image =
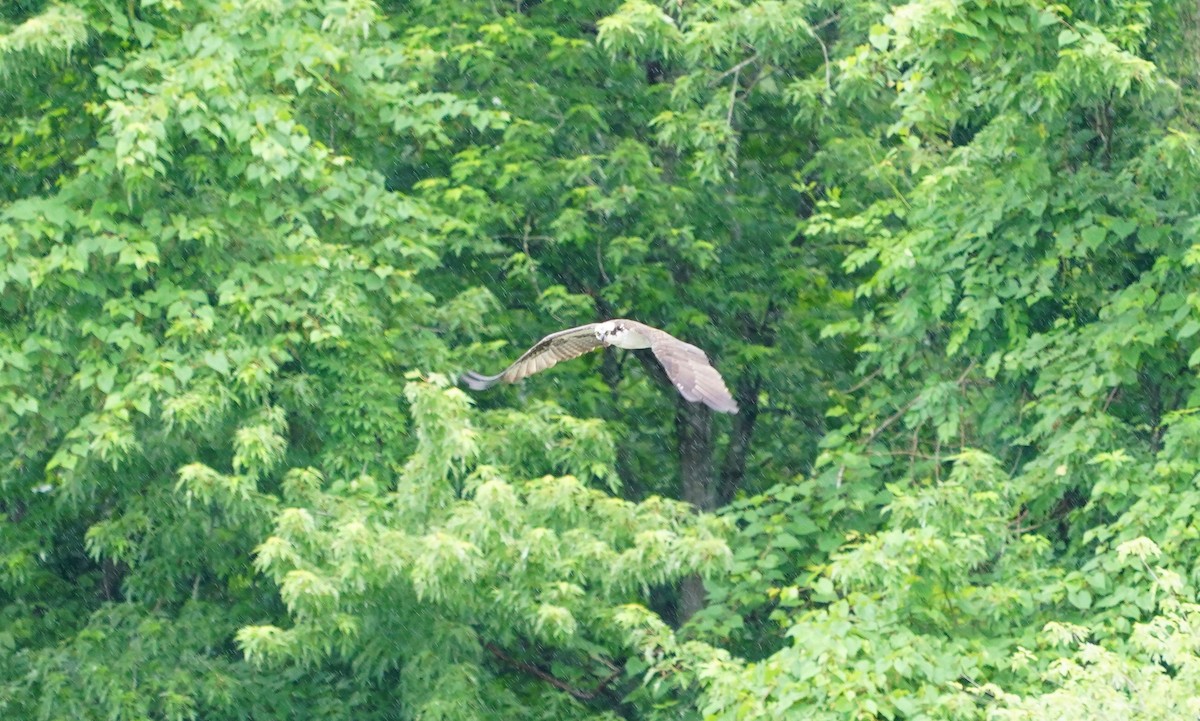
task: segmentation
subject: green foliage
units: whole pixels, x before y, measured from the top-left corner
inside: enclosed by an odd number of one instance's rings
[[[650,619],[628,619],[644,655],[681,690],[698,688],[701,712],[713,718],[772,718],[801,711],[806,717],[1055,718],[1065,715],[1183,717],[1197,689],[1193,678],[1156,665],[1172,628],[1186,619],[1195,591],[1191,479],[1179,450],[1190,445],[1192,334],[1190,264],[1195,196],[1177,174],[1163,172],[1191,125],[1172,73],[1193,68],[1178,45],[1152,43],[1185,9],[1132,3],[1104,7],[915,3],[893,9],[843,8],[837,29],[859,28],[861,35],[830,33],[838,58],[825,78],[798,79],[786,93],[805,119],[821,120],[823,146],[806,169],[822,193],[804,232],[850,244],[844,267],[859,278],[857,318],[828,326],[827,336],[846,338],[859,353],[858,384],[834,394],[816,477],[730,509],[746,530],[733,547],[741,568],[699,631],[710,643],[676,644]],[[763,626],[740,626],[763,616],[791,639],[761,655],[751,649]],[[808,540],[786,557],[773,547],[794,544],[796,522],[812,516]],[[825,527],[846,535],[836,551],[819,545]],[[1079,630],[1066,646],[1046,638],[1067,627]],[[709,645],[734,641],[744,660]],[[793,488],[805,490],[805,505],[786,502]]]
[[[728,563],[728,550],[716,519],[695,516],[686,504],[656,497],[634,504],[590,488],[572,475],[526,479],[510,477],[504,451],[479,442],[464,393],[435,378],[432,384],[413,382],[406,389],[416,424],[417,446],[390,493],[384,493],[370,475],[309,490],[277,515],[275,527],[256,552],[256,567],[277,583],[294,623],[293,627],[255,626],[244,628],[237,638],[251,660],[317,662],[330,655],[350,661],[357,675],[380,677],[397,667],[406,684],[415,717],[487,718],[489,706],[513,691],[513,680],[488,673],[482,650],[534,643],[587,667],[598,650],[621,642],[611,617],[616,604],[639,598],[639,591],[691,572],[720,573]],[[558,468],[563,462],[558,450],[531,434],[523,444],[519,435],[507,437],[519,448],[522,472]],[[586,458],[579,470],[593,472],[603,456]],[[396,646],[418,650],[397,657]]]
[[[1183,3],[917,2],[902,4],[757,1],[496,3],[214,2],[12,2],[0,14],[0,531],[0,711],[14,718],[1042,719],[1195,717],[1200,539],[1197,239],[1196,8]],[[449,380],[463,368],[495,368],[547,331],[612,315],[638,317],[705,347],[735,391],[743,413],[710,421],[665,388],[646,356],[600,352],[488,395],[468,395]]]

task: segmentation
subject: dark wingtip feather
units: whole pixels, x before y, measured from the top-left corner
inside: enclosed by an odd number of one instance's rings
[[[496,378],[482,375],[473,371],[468,371],[460,375],[460,380],[473,390],[477,391],[484,390],[495,384]]]

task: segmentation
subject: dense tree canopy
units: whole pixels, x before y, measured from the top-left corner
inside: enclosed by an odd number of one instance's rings
[[[0,7],[0,714],[29,719],[928,719],[1195,718],[1200,712],[1200,275],[1200,20],[1194,2],[919,0],[906,4],[771,0],[492,2],[33,0]],[[506,388],[471,395],[454,382],[465,368],[495,373],[533,340],[562,327],[621,315],[659,326],[707,350],[743,409],[730,417],[680,399],[647,352],[598,352]]]

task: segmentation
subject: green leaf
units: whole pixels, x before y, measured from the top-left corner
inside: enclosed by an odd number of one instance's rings
[[[231,371],[228,356],[224,351],[209,351],[203,354],[203,360],[204,364],[221,375],[228,375]]]

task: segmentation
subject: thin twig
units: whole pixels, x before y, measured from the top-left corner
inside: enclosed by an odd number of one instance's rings
[[[1028,508],[1022,508],[1020,512],[1017,515],[1008,525],[1018,534],[1022,532],[1024,528],[1022,524],[1025,519],[1029,516]]]
[[[939,463],[943,462],[938,456],[918,451],[904,450],[890,450],[876,452],[874,451],[865,451],[863,454],[869,457],[899,456],[931,461]]]
[[[935,432],[934,458],[932,459],[935,461],[934,470],[935,479],[940,481],[941,461],[940,455],[941,447],[941,442],[940,437],[937,437]]]
[[[710,88],[719,84],[730,75],[734,75],[739,74],[741,70],[759,59],[760,55],[757,52],[749,58],[736,64],[711,81],[710,82]]]
[[[880,425],[876,427],[864,442],[864,445],[869,445],[885,430],[898,420],[914,405],[922,398],[921,394],[918,394],[903,406],[891,416],[884,420]]]
[[[731,84],[729,105],[727,113],[727,125],[732,126],[734,109],[736,104],[737,91],[740,74],[740,69],[739,72],[735,73]]]
[[[859,390],[881,374],[883,369],[878,368],[852,387],[842,392],[842,393],[849,394],[853,393]]]
[[[528,234],[530,235],[523,234],[519,236],[513,235],[498,235],[497,237],[501,239],[510,240],[536,241],[545,242],[553,242],[557,239],[549,236],[537,235]]]
[[[831,67],[828,49],[825,43],[815,31],[815,29],[810,27],[810,35],[817,41],[821,48],[824,60],[825,81],[827,92],[832,92],[831,73]]]
[[[774,66],[763,66],[750,82],[747,86],[743,94],[744,98],[749,96],[751,92],[759,82],[770,75],[774,70]]]
[[[1009,477],[1015,474],[1019,466],[1023,454],[1024,446],[1018,446],[1014,461],[1012,467],[1008,473]]]
[[[910,459],[909,470],[908,472],[910,477],[912,476],[917,458],[916,457],[917,450],[919,447],[919,440],[920,426],[919,426],[913,430],[910,447]]]
[[[967,377],[977,364],[976,360],[972,360],[956,380],[955,384],[961,388],[964,384]]]
[[[523,252],[532,265],[530,276],[530,280],[540,300],[543,293],[538,280],[538,262],[532,258],[529,242],[531,238],[549,240],[541,236],[530,236],[531,225],[529,217],[526,215],[521,239]],[[563,322],[553,310],[549,310],[549,314],[558,322]]]
[[[880,176],[892,191],[896,198],[904,205],[907,210],[912,208],[907,198],[902,194],[897,186],[887,174],[881,172]],[[876,156],[874,146],[870,143],[865,146],[873,164],[878,165],[881,163]]]
[[[823,20],[815,25],[811,26],[811,30],[814,31],[819,30],[841,19],[840,17],[840,13],[835,13],[835,14]]]
[[[923,394],[918,394],[902,407],[894,414],[881,423],[867,438],[864,445],[868,445],[872,442],[885,430],[898,420],[914,405],[921,400]],[[975,367],[976,363],[973,359],[955,382],[957,386],[961,387],[968,374]]]
[[[610,283],[610,280],[605,270],[603,259],[602,248],[600,238],[597,236],[596,243],[596,257],[601,278],[606,285]]]
[[[525,255],[533,265],[531,276],[531,281],[540,298],[542,292],[537,277],[537,264],[532,256],[529,244],[531,225],[527,215],[524,224],[523,233],[521,238],[523,251]]]
[[[1115,399],[1120,389],[1120,385],[1116,385],[1118,386],[1114,386],[1110,393],[1109,393],[1103,406],[1101,412],[1106,413],[1112,403]]]
[[[1139,559],[1146,570],[1157,584],[1160,580],[1158,575],[1154,571],[1146,562],[1144,558]]]

